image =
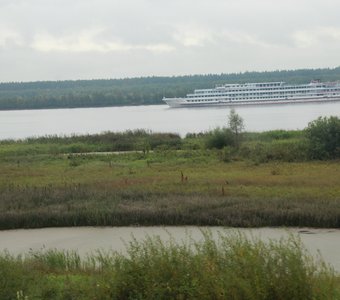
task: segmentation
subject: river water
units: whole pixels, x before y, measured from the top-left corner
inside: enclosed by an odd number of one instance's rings
[[[189,132],[198,132],[210,130],[220,126],[226,126],[227,117],[231,108],[225,107],[181,108],[174,109],[164,105],[153,105],[149,106],[136,106],[93,108],[61,109],[35,110],[5,111],[0,111],[0,139],[7,139],[12,138],[17,139],[35,136],[50,135],[91,134],[106,131],[122,131],[130,129],[147,129],[156,132],[172,132],[184,135]],[[330,103],[288,104],[276,105],[242,106],[236,107],[236,111],[244,120],[246,131],[264,131],[278,129],[303,129],[313,120],[320,116],[326,116],[335,115],[340,117],[340,102]]]
[[[36,250],[43,249],[76,250],[82,256],[93,252],[97,249],[108,250],[114,250],[124,252],[125,248],[125,243],[130,241],[134,237],[138,240],[142,240],[148,236],[160,236],[163,241],[170,240],[170,236],[178,242],[184,241],[188,235],[196,241],[202,239],[201,227],[194,227],[190,226],[184,227],[85,227],[63,228],[50,228],[23,230],[8,230],[0,231],[0,251],[7,249],[11,253],[16,255],[22,253],[26,253],[31,249]],[[325,229],[297,228],[284,229],[282,228],[260,228],[256,229],[237,229],[249,236],[257,237],[265,240],[272,239],[276,240],[288,236],[289,232],[299,236],[309,253],[316,256],[320,253],[323,259],[328,263],[332,265],[337,272],[340,272],[340,230],[336,229]],[[234,229],[219,227],[208,227],[216,238],[218,232],[236,231]]]

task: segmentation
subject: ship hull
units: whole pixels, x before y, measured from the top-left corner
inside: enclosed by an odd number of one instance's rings
[[[276,99],[257,100],[243,101],[220,101],[216,100],[197,103],[190,102],[186,101],[186,98],[174,98],[164,99],[162,100],[172,108],[189,107],[199,107],[222,106],[238,106],[261,105],[268,105],[281,104],[316,103],[320,103],[333,102],[340,101],[340,95],[335,97],[324,97],[302,98]]]

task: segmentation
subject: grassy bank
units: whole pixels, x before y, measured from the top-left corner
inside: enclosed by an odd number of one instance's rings
[[[321,261],[315,261],[303,248],[299,240],[293,237],[279,241],[266,243],[259,240],[250,240],[237,233],[227,235],[222,232],[218,239],[213,238],[209,232],[205,232],[203,242],[192,242],[188,236],[187,242],[180,244],[171,241],[166,243],[155,237],[141,242],[133,241],[127,246],[127,255],[111,252],[106,253],[100,252],[91,255],[85,259],[81,259],[76,252],[59,252],[51,250],[43,252],[32,252],[22,257],[14,257],[4,253],[0,257],[0,298],[4,300],[9,299],[178,299],[275,299],[288,300],[313,299],[317,300],[340,299],[338,280],[332,270]]]
[[[271,161],[263,163],[254,160],[232,159],[229,163],[223,160],[223,150],[177,150],[155,149],[153,152],[103,155],[68,155],[48,154],[24,155],[17,151],[9,152],[0,158],[0,228],[31,228],[56,226],[109,225],[215,225],[238,226],[291,226],[340,227],[340,166],[338,161],[319,161],[293,162]],[[16,144],[12,147],[21,147]]]

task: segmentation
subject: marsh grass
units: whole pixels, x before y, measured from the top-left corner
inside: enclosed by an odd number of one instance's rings
[[[293,236],[277,241],[262,241],[253,237],[248,237],[238,232],[229,233],[221,232],[216,237],[209,231],[203,231],[201,241],[195,241],[189,236],[180,244],[170,237],[166,242],[157,237],[148,237],[140,242],[135,239],[128,243],[125,254],[114,252],[94,252],[81,260],[76,252],[62,252],[54,250],[32,251],[24,256],[15,257],[5,253],[0,256],[0,299],[14,299],[18,291],[29,299],[232,299],[285,299],[289,300],[314,299],[339,299],[338,283],[334,271],[319,258],[315,259],[308,254],[297,237]]]
[[[251,226],[296,226],[339,227],[340,213],[340,168],[337,162],[268,163],[259,165],[249,161],[232,161],[224,164],[220,161],[219,152],[198,150],[182,151],[165,150],[145,154],[139,153],[75,156],[70,158],[66,156],[35,156],[19,162],[14,159],[0,162],[0,229],[63,226],[110,225],[202,225]]]
[[[182,144],[182,139],[178,134],[168,133],[154,133],[150,131],[140,129],[138,130],[128,130],[124,132],[104,132],[99,134],[85,135],[81,135],[59,136],[55,135],[29,138],[21,140],[8,140],[0,141],[0,157],[3,158],[10,155],[18,156],[29,155],[47,154],[80,153],[119,151],[142,151],[146,152],[161,147],[168,149],[180,149]]]
[[[340,169],[338,161],[306,161],[304,136],[302,131],[274,131],[263,133],[245,133],[241,148],[206,149],[205,143],[209,133],[193,134],[181,139],[178,135],[152,133],[141,130],[121,133],[110,132],[94,135],[61,137],[55,136],[28,139],[21,141],[0,141],[0,229],[63,226],[102,225],[200,225],[253,226],[297,226],[340,227]],[[103,151],[109,150],[135,150],[122,153],[77,153],[84,151]],[[73,145],[86,145],[81,150]]]

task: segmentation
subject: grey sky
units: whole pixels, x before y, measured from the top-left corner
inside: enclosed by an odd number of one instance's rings
[[[248,71],[326,67],[335,67],[340,65],[340,0],[150,0],[0,0],[0,81],[20,81],[109,78],[161,75],[175,75],[203,73],[224,73]]]

